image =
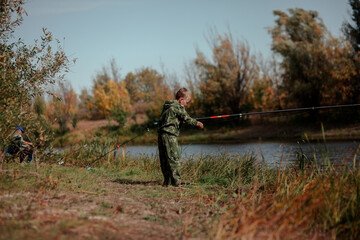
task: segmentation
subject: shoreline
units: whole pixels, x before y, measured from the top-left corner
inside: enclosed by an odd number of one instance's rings
[[[296,126],[288,124],[278,125],[280,124],[267,124],[261,125],[257,124],[251,126],[234,128],[224,127],[217,129],[207,129],[203,130],[187,129],[183,129],[178,139],[179,144],[215,144],[224,143],[228,144],[243,143],[263,141],[285,141],[294,142],[304,140],[308,142],[313,142],[324,141],[324,136],[326,141],[355,141],[360,140],[360,124],[355,124],[346,126],[332,127],[325,126],[323,133],[321,126]],[[104,141],[116,138],[119,143],[129,140],[137,135],[130,132],[119,135],[112,133],[112,138],[108,137],[109,133],[105,126],[100,126],[87,129],[73,129],[68,133],[61,137],[55,139],[54,147],[65,147],[79,143],[82,141],[89,140],[94,136],[99,137]],[[155,128],[149,132],[126,144],[129,145],[152,145],[157,144],[157,134]],[[101,135],[97,134],[101,131]],[[92,126],[96,126],[94,123]]]

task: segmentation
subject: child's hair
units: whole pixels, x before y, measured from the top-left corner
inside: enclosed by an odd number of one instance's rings
[[[176,100],[180,99],[181,98],[186,98],[184,97],[189,96],[189,93],[187,89],[185,88],[180,88],[177,92],[175,96]]]

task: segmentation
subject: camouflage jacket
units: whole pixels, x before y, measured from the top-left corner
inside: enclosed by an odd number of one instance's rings
[[[162,133],[166,133],[177,136],[179,135],[180,129],[182,124],[185,123],[192,126],[196,126],[197,124],[197,120],[193,118],[191,118],[187,112],[186,113],[185,107],[181,105],[175,100],[170,100],[172,101],[166,101],[163,107],[159,123],[159,128],[158,133],[160,134]]]
[[[14,135],[13,133],[12,139],[9,146],[7,150],[8,153],[13,154],[19,152],[21,150],[26,149],[27,145],[24,142],[24,140],[21,134],[15,133]]]

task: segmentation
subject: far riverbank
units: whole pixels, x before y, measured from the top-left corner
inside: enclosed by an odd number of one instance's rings
[[[297,141],[301,140],[312,141],[324,140],[324,138],[329,141],[360,140],[360,124],[349,125],[345,126],[329,126],[325,124],[316,126],[301,126],[294,124],[258,124],[256,125],[237,127],[220,127],[217,129],[207,129],[201,130],[183,129],[179,137],[179,143],[184,144],[205,144],[228,143],[243,143],[251,141],[272,141],[276,140]],[[137,135],[129,130],[114,131],[115,127],[113,122],[109,122],[105,120],[97,121],[80,121],[77,128],[73,129],[62,137],[58,137],[55,141],[55,147],[64,147],[86,141],[90,141],[96,139],[101,142],[116,141],[120,143],[131,139]],[[141,135],[126,145],[149,145],[157,143],[157,137],[156,128],[152,128],[149,132],[144,131],[137,132]]]

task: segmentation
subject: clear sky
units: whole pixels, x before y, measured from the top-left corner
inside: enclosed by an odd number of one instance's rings
[[[78,94],[84,88],[90,89],[92,85],[92,79],[103,66],[109,66],[110,59],[114,58],[119,67],[122,78],[128,73],[144,67],[150,67],[162,73],[164,67],[167,73],[175,73],[181,81],[184,77],[184,65],[196,57],[196,48],[209,55],[210,50],[205,38],[210,28],[216,27],[217,31],[222,34],[230,30],[234,38],[247,40],[253,53],[268,57],[271,53],[271,37],[266,28],[275,26],[274,10],[286,11],[290,8],[299,8],[318,11],[326,26],[334,36],[341,36],[341,24],[350,18],[350,8],[347,0],[28,0],[24,7],[28,14],[20,28],[17,29],[16,36],[22,38],[26,43],[30,44],[41,36],[43,26],[52,32],[54,37],[60,40],[66,53],[71,59],[76,58],[76,62],[71,68],[71,72],[65,76]]]

